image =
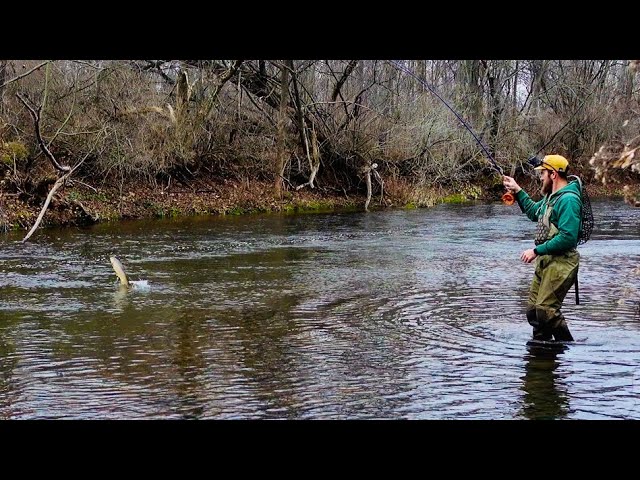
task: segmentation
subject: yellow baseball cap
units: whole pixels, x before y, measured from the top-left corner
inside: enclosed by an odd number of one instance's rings
[[[535,168],[534,170],[543,170],[541,169],[554,170],[560,172],[566,172],[568,168],[568,160],[564,157],[560,155],[548,155],[543,158],[541,165]]]

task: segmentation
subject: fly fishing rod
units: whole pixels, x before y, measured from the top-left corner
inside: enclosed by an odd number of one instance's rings
[[[491,164],[492,168],[502,176],[504,176],[503,170],[497,163],[495,159],[489,150],[479,137],[475,133],[468,123],[456,112],[444,98],[423,79],[418,76],[410,69],[395,60],[388,60],[394,67],[412,77],[425,87],[439,99],[456,117],[471,134],[485,153]],[[531,166],[536,167],[540,165],[542,161],[538,158],[538,154],[548,146],[564,128],[566,128],[576,115],[583,107],[590,96],[596,91],[595,87],[587,96],[565,124],[531,157],[529,158],[528,162]],[[502,200],[505,204],[510,205],[516,201],[513,196],[509,191],[502,196]]]
[[[487,156],[493,169],[502,176],[504,176],[503,170],[497,163],[494,157],[481,139],[476,134],[470,126],[450,105],[443,97],[424,80],[418,76],[411,70],[403,65],[399,62],[394,60],[389,60],[390,63],[399,70],[411,76],[437,97],[456,117],[471,134]],[[513,196],[510,192],[506,192],[502,197],[502,201],[508,205],[514,204],[515,200]]]

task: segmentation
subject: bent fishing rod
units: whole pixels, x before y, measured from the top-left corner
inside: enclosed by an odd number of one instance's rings
[[[482,141],[475,133],[468,123],[453,109],[445,99],[441,96],[425,81],[408,68],[402,65],[398,61],[392,60],[388,61],[399,70],[411,76],[421,84],[424,86],[440,100],[442,101],[445,106],[449,109],[470,133],[481,147],[490,161],[492,168],[498,172],[501,176],[505,176],[503,170],[497,163],[495,159],[486,146]]]
[[[482,141],[475,133],[468,123],[454,110],[444,98],[423,79],[418,76],[408,68],[394,60],[388,60],[394,67],[412,77],[425,87],[439,99],[456,117],[471,134],[484,151],[491,164],[492,168],[498,172],[501,176],[505,176],[503,170],[497,163],[495,159],[486,146]],[[583,107],[590,96],[596,91],[595,87],[585,98],[567,121],[533,156],[529,158],[528,162],[531,166],[536,167],[540,165],[542,161],[538,158],[538,154],[548,146],[564,128],[566,128],[576,115]],[[511,204],[513,199],[509,192],[503,196],[503,202]]]

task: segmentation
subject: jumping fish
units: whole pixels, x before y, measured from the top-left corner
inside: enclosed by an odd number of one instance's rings
[[[110,261],[118,278],[119,278],[121,284],[126,286],[130,286],[131,284],[124,270],[122,263],[114,256],[110,256]]]

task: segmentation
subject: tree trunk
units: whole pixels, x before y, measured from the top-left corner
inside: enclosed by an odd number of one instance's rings
[[[308,185],[311,188],[315,188],[313,183],[318,172],[320,165],[320,154],[318,146],[317,136],[315,130],[312,125],[311,135],[312,153],[312,157],[309,151],[308,145],[305,145],[306,150],[310,168],[311,171],[308,182],[307,182],[296,187],[296,191]],[[305,137],[305,143],[307,143],[306,140],[306,134]]]
[[[519,63],[519,62],[520,61],[516,61],[515,64],[514,84],[513,85],[513,110],[514,112],[518,110],[517,98],[518,86]]]
[[[3,113],[4,107],[4,97],[3,99],[4,85],[6,78],[7,60],[0,60],[0,113]]]
[[[482,88],[480,84],[480,60],[467,60],[460,63],[456,77],[458,81],[459,91],[458,99],[460,104],[466,107],[472,123],[477,123],[481,118],[483,106],[482,97]]]
[[[545,80],[548,61],[541,60],[531,61],[531,73],[532,77],[531,90],[531,101],[530,105],[534,114],[538,113],[540,109],[540,96],[542,92],[546,87]]]
[[[623,96],[626,105],[629,105],[631,100],[633,89],[634,72],[629,66],[630,61],[623,67],[622,78],[622,88]]]
[[[489,102],[490,130],[492,138],[491,141],[495,141],[498,133],[501,113],[502,113],[502,105],[499,93],[497,90],[496,84],[498,80],[496,72],[496,68],[492,68],[491,64],[485,63],[485,66],[487,74],[487,78],[489,89]]]
[[[283,179],[286,162],[285,163],[286,153],[286,147],[285,143],[286,139],[287,108],[289,93],[289,71],[284,63],[281,67],[281,86],[279,112],[278,121],[277,150],[275,187],[276,195],[281,197],[283,184]]]

